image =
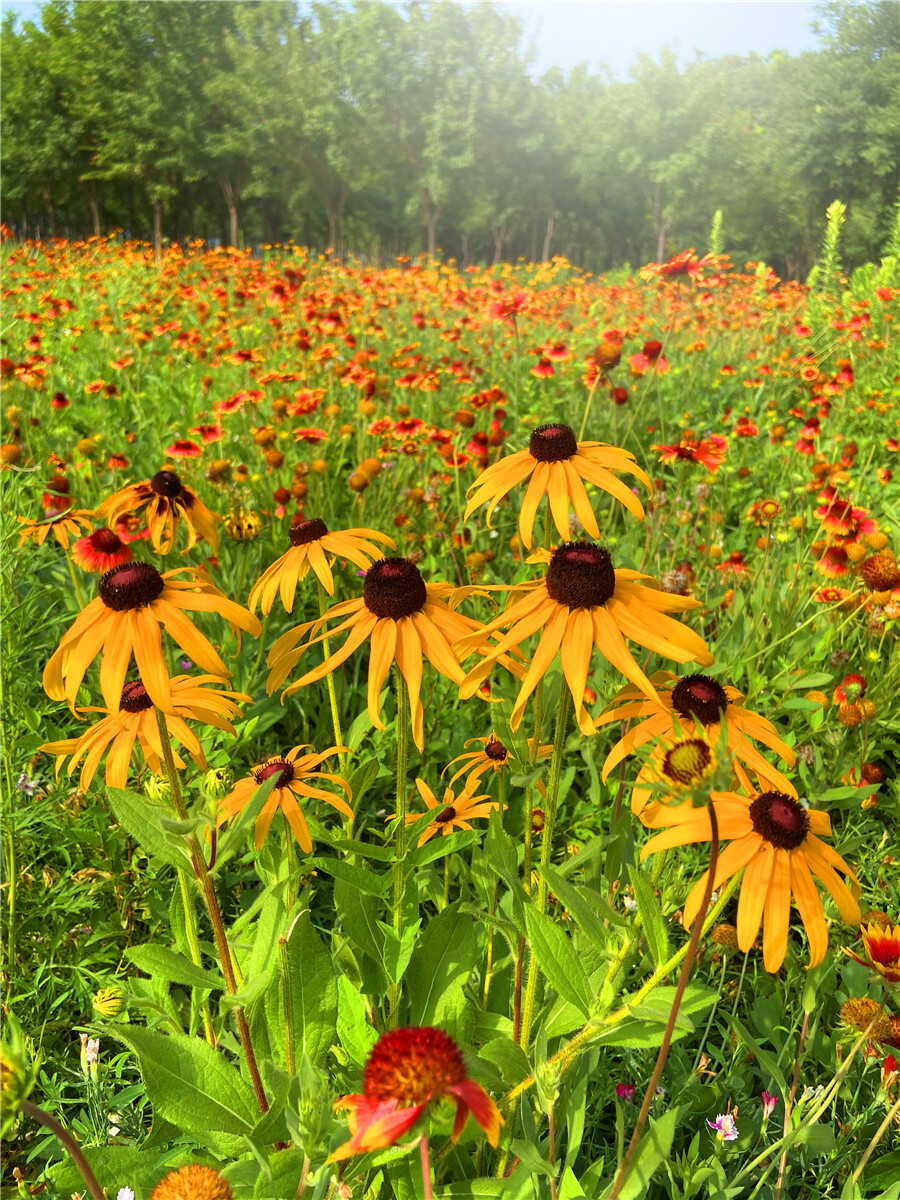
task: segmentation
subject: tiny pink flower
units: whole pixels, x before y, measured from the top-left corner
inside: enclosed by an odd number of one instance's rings
[[[722,1141],[732,1141],[736,1140],[738,1136],[738,1132],[735,1118],[730,1114],[718,1114],[715,1121],[707,1121],[708,1126],[712,1129],[716,1131],[717,1138]]]
[[[769,1093],[764,1090],[761,1094],[762,1109],[764,1118],[768,1118],[774,1110],[778,1102],[778,1097]]]
[[[616,1095],[620,1100],[630,1103],[635,1093],[635,1085],[622,1084],[618,1084],[615,1089]]]

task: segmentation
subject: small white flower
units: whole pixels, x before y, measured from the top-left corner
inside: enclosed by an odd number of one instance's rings
[[[623,899],[623,904],[627,913],[632,914],[636,913],[638,910],[638,904],[633,898],[626,896]]]
[[[123,1187],[118,1190],[116,1200],[135,1200],[135,1195],[132,1189],[127,1187]]]

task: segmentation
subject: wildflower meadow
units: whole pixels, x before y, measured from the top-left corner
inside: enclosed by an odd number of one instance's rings
[[[155,248],[120,236],[3,242],[3,1082],[4,1196],[146,1200],[481,1200],[896,1199],[900,1193],[900,782],[900,421],[900,223],[877,261],[843,272],[840,202],[822,216],[820,261],[803,283],[712,248],[594,277],[564,260],[465,267],[425,255],[377,265],[285,243],[247,251],[197,242]]]

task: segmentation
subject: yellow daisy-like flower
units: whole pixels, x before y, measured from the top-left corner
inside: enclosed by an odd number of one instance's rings
[[[107,754],[105,781],[109,787],[126,788],[132,753],[137,742],[150,769],[157,774],[163,773],[163,751],[152,699],[141,680],[125,684],[117,711],[113,712],[105,708],[90,707],[82,711],[106,713],[105,717],[88,728],[80,737],[43,744],[39,750],[57,756],[56,771],[57,778],[66,758],[71,756],[66,772],[71,776],[83,758],[79,787],[86,792],[103,756]],[[200,741],[186,724],[185,718],[216,727],[236,737],[236,731],[229,720],[239,713],[239,702],[252,703],[251,697],[234,692],[214,690],[203,685],[222,681],[213,675],[195,676],[179,675],[169,680],[173,709],[164,715],[170,738],[182,745],[201,771],[208,768]],[[179,756],[173,753],[176,767],[183,768],[185,764]]]
[[[569,509],[570,503],[579,521],[592,537],[599,538],[600,532],[584,484],[591,483],[613,496],[640,520],[644,519],[644,509],[631,489],[613,472],[623,471],[633,475],[652,492],[652,481],[636,464],[634,456],[623,449],[595,441],[577,442],[573,430],[562,422],[541,425],[532,432],[528,448],[504,458],[488,467],[468,489],[469,500],[465,512],[465,520],[481,505],[488,503],[487,523],[502,498],[516,485],[531,477],[519,512],[519,537],[529,550],[533,543],[532,533],[536,512],[542,496],[547,493],[554,522],[560,537],[570,538]]]
[[[273,776],[277,776],[276,782],[255,822],[255,847],[259,850],[279,809],[284,815],[300,847],[307,853],[311,853],[313,846],[307,823],[297,801],[298,796],[323,800],[353,821],[353,813],[347,802],[340,796],[313,785],[313,781],[326,781],[339,786],[351,800],[351,788],[346,780],[331,773],[315,771],[318,766],[334,754],[351,752],[347,747],[335,746],[321,753],[300,754],[305,750],[314,750],[311,745],[298,745],[282,756],[271,757],[254,769],[251,775],[237,782],[231,792],[220,801],[217,827],[240,814],[251,800],[258,788]]]
[[[470,739],[465,743],[466,747],[475,744],[480,745],[482,749],[462,754],[453,759],[443,771],[442,776],[457,763],[464,763],[450,779],[448,786],[451,787],[463,774],[467,774],[465,790],[472,791],[478,786],[482,776],[492,770],[496,773],[502,771],[509,763],[509,750],[493,732],[490,737]],[[537,759],[545,758],[552,754],[552,744],[544,744],[539,747]],[[532,747],[535,739],[528,739],[529,751]]]
[[[46,539],[51,532],[60,546],[67,550],[69,546],[69,538],[81,538],[84,533],[92,529],[91,514],[89,510],[78,510],[71,508],[58,512],[52,512],[42,521],[16,517],[17,521],[23,525],[20,535],[19,546],[29,539],[39,546],[43,545]]]
[[[472,830],[471,820],[482,817],[489,817],[491,812],[499,807],[499,801],[491,801],[487,794],[472,796],[465,790],[456,797],[450,786],[445,789],[443,800],[439,802],[429,787],[423,780],[416,778],[416,786],[428,810],[432,811],[437,810],[434,820],[427,825],[418,840],[417,846],[421,847],[434,836],[439,833],[446,835],[451,833],[455,827],[462,830]],[[407,825],[413,825],[422,818],[423,813],[409,813],[405,819]]]
[[[380,694],[392,662],[396,661],[409,690],[413,736],[418,749],[424,748],[424,710],[420,699],[424,656],[441,674],[459,684],[466,677],[453,648],[463,637],[473,637],[473,650],[482,642],[478,623],[455,612],[447,602],[472,589],[455,589],[448,583],[426,584],[416,566],[404,558],[384,558],[374,563],[366,573],[362,597],[337,604],[320,618],[296,627],[277,640],[267,657],[270,671],[267,687],[269,695],[285,681],[304,651],[324,638],[348,632],[343,646],[284,690],[283,697],[331,673],[371,638],[367,698],[368,713],[376,729],[385,729],[380,713]],[[328,631],[327,623],[335,618],[343,618],[337,626]],[[304,634],[310,633],[309,639],[301,644]]]
[[[739,948],[745,953],[751,948],[764,921],[763,952],[765,969],[773,973],[781,967],[786,953],[792,897],[808,935],[811,968],[823,961],[829,939],[823,909],[813,876],[818,878],[834,898],[843,921],[858,925],[861,915],[857,898],[861,890],[856,875],[833,848],[820,839],[831,836],[831,823],[827,813],[806,808],[794,797],[778,791],[751,791],[748,796],[732,792],[712,793],[711,800],[717,820],[720,840],[731,843],[719,854],[713,885],[716,890],[743,868],[736,924]],[[676,806],[657,805],[647,823],[662,830],[642,848],[641,861],[654,853],[682,845],[711,840],[711,820],[707,807],[696,808],[689,801]],[[708,870],[692,889],[684,906],[683,926],[689,928],[696,917],[705,892]],[[838,871],[848,877],[850,887],[840,878]]]
[[[656,700],[656,691],[629,651],[625,637],[678,662],[695,661],[707,666],[714,660],[702,638],[687,626],[663,614],[667,612],[683,612],[699,607],[698,601],[639,584],[636,580],[650,578],[634,570],[615,570],[607,550],[586,542],[564,543],[551,554],[538,550],[529,561],[549,561],[546,577],[515,587],[528,592],[476,635],[482,639],[505,628],[509,630],[466,676],[459,694],[465,699],[473,695],[498,659],[540,629],[541,636],[511,714],[511,728],[518,729],[529,697],[560,650],[564,675],[572,695],[579,727],[586,736],[596,733],[596,725],[583,703],[593,646],[651,700]],[[474,639],[463,638],[456,651],[473,647]]]
[[[789,780],[763,757],[753,744],[756,740],[775,752],[792,768],[796,760],[794,752],[778,735],[775,726],[765,718],[743,707],[744,697],[739,691],[702,674],[692,674],[680,678],[668,671],[659,671],[650,677],[657,694],[657,701],[648,700],[636,687],[624,687],[596,721],[596,727],[637,718],[645,718],[626,732],[609,753],[602,768],[603,781],[629,755],[649,743],[661,738],[676,739],[691,732],[698,721],[711,744],[717,743],[723,722],[727,731],[727,746],[733,757],[773,790],[796,796],[796,792]],[[652,778],[652,769],[643,767],[631,796],[632,811],[639,817],[652,794],[642,785]]]
[[[212,612],[224,618],[233,626],[258,636],[261,630],[260,621],[245,609],[229,600],[195,569],[181,568],[162,574],[150,564],[133,562],[114,569],[99,579],[99,596],[89,603],[78,616],[43,670],[43,687],[52,700],[65,700],[74,711],[78,689],[90,664],[101,654],[100,687],[107,710],[117,712],[132,656],[143,684],[153,703],[165,712],[174,713],[171,687],[160,635],[164,628],[183,651],[206,673],[227,678],[230,673],[214,647],[185,614],[190,611]]]
[[[219,538],[217,523],[220,518],[207,509],[195,491],[183,484],[177,473],[170,469],[162,469],[149,480],[125,487],[103,502],[96,512],[113,530],[122,517],[146,507],[145,521],[154,547],[158,553],[165,555],[171,550],[179,521],[183,519],[187,529],[187,549],[192,549],[200,536],[210,544],[214,553],[218,548]]]
[[[278,594],[286,611],[292,612],[297,583],[305,577],[311,568],[330,596],[334,594],[334,582],[329,558],[342,557],[364,570],[368,569],[372,562],[383,557],[385,552],[365,539],[376,539],[394,550],[396,546],[392,539],[374,530],[362,528],[330,533],[323,520],[315,518],[293,523],[289,531],[291,548],[264,572],[251,591],[248,603],[250,610],[255,612],[257,604],[261,605],[262,612],[268,615]]]

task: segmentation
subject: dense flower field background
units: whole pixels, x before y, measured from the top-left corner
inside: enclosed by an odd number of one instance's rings
[[[832,208],[821,264],[805,284],[780,279],[766,265],[689,252],[636,274],[591,278],[561,260],[483,270],[418,259],[377,270],[279,245],[265,255],[173,245],[157,262],[149,246],[112,239],[3,244],[4,938],[6,1195],[92,1193],[42,1116],[56,1118],[109,1196],[507,1197],[896,1196],[900,950],[898,881],[900,532],[898,307],[900,228],[880,262],[840,274],[838,206]]]

